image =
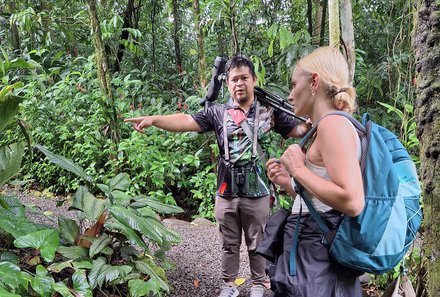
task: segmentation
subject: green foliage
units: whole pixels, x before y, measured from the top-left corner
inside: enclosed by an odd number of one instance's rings
[[[404,146],[412,153],[417,153],[418,148],[419,144],[419,141],[416,135],[416,125],[414,115],[414,106],[410,104],[405,104],[403,110],[403,111],[394,106],[381,102],[377,102],[382,106],[387,108],[387,113],[393,113],[397,115],[401,124],[399,138]],[[419,158],[416,155],[412,155],[413,159],[416,159],[417,162]]]
[[[170,290],[165,275],[165,270],[159,266],[165,253],[172,245],[180,243],[180,236],[175,232],[166,228],[157,218],[156,211],[164,213],[179,213],[183,210],[176,206],[165,204],[153,197],[139,195],[134,197],[127,193],[131,182],[128,174],[121,173],[103,183],[94,184],[84,172],[84,170],[70,160],[52,153],[40,145],[35,146],[44,152],[50,160],[62,168],[70,171],[90,184],[102,190],[104,198],[97,198],[89,192],[87,187],[81,186],[75,195],[71,210],[78,212],[78,221],[59,217],[59,231],[34,224],[26,218],[23,205],[14,197],[2,197],[3,207],[0,208],[0,233],[6,233],[15,238],[13,242],[16,247],[36,249],[44,262],[52,264],[47,268],[43,265],[36,265],[34,275],[23,275],[18,263],[18,259],[6,253],[0,256],[0,276],[4,276],[0,284],[0,289],[11,294],[29,290],[29,286],[40,296],[51,296],[55,291],[64,296],[74,296],[73,292],[82,296],[92,296],[92,291],[105,285],[117,286],[130,281],[129,287],[137,297],[142,291],[133,281],[148,278],[147,292],[159,295]],[[66,279],[66,268],[74,268]],[[56,251],[60,256],[54,264]],[[63,279],[57,282],[63,270]],[[156,245],[155,253],[150,249]],[[189,159],[185,162],[195,162]]]
[[[46,262],[50,262],[54,259],[55,255],[55,251],[59,244],[59,236],[58,231],[46,229],[47,230],[41,230],[15,238],[14,245],[19,248],[34,248],[40,251],[42,257]]]
[[[206,218],[213,220],[215,219],[214,212],[214,203],[215,195],[217,188],[217,175],[213,171],[215,164],[207,167],[202,171],[197,172],[196,174],[192,176],[190,180],[192,187],[191,191],[195,199],[202,200],[199,204],[198,211],[198,216]]]
[[[81,186],[76,193],[72,205],[72,210],[78,211],[79,225],[74,221],[61,218],[59,226],[62,241],[67,245],[58,247],[57,251],[69,261],[75,261],[81,259],[90,259],[94,261],[88,277],[88,282],[92,290],[105,284],[115,285],[125,278],[131,279],[136,275],[141,279],[143,274],[148,276],[156,288],[152,291],[159,294],[161,290],[169,291],[164,271],[157,265],[152,256],[146,257],[146,255],[151,255],[150,244],[158,245],[159,251],[169,249],[172,245],[180,243],[180,236],[175,232],[166,228],[157,218],[155,211],[167,213],[178,213],[182,211],[179,207],[167,205],[152,197],[142,196],[133,197],[127,193],[131,182],[128,174],[120,173],[106,182],[96,184],[106,197],[105,199],[97,198],[89,192],[87,187]],[[53,154],[48,154],[45,148],[39,146],[37,147],[50,157],[52,162],[82,178],[88,177],[81,168],[67,159]],[[81,234],[82,227],[88,220],[95,223]],[[57,271],[69,266],[64,264],[58,267]],[[126,254],[125,250],[131,250],[130,255]],[[111,265],[117,262],[122,265]],[[62,284],[58,289],[63,290]]]

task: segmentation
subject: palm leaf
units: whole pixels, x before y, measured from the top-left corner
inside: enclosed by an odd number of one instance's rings
[[[164,291],[169,292],[170,288],[168,284],[166,279],[164,270],[156,265],[153,260],[147,259],[143,260],[145,261],[135,261],[135,267],[141,272],[146,274],[150,276],[153,281],[158,283],[161,289],[166,290]]]
[[[104,234],[103,234],[98,237],[99,238],[94,238],[92,241],[92,243],[89,249],[89,257],[91,258],[102,251],[111,241],[112,240],[108,235]]]
[[[89,282],[91,289],[94,289],[98,284],[102,285],[104,278],[102,277],[102,273],[105,268],[106,262],[105,258],[101,257],[99,257],[99,258],[93,261],[93,267],[88,276]]]
[[[128,174],[126,173],[119,173],[118,175],[111,179],[108,183],[108,185],[110,189],[110,191],[118,190],[120,191],[124,191],[128,190],[130,183],[130,178]]]
[[[126,226],[134,229],[140,232],[148,238],[154,241],[159,244],[163,243],[162,237],[158,229],[145,218],[137,215],[130,209],[126,209],[119,206],[112,206],[109,210],[112,216],[122,224]]]
[[[130,206],[134,208],[139,208],[147,206],[151,207],[151,208],[157,212],[164,214],[173,214],[180,213],[184,212],[184,210],[178,206],[174,205],[168,205],[153,197],[146,196],[142,195],[141,195],[134,198],[135,202],[131,203]]]
[[[118,221],[114,221],[116,222],[109,222],[105,225],[107,229],[112,230],[116,229],[126,236],[126,237],[131,243],[137,245],[147,251],[148,247],[137,230],[135,230],[130,227],[125,225]]]
[[[51,152],[47,149],[39,144],[35,144],[35,147],[39,150],[53,163],[59,166],[64,169],[69,171],[77,175],[77,176],[90,183],[93,181],[92,177],[88,176],[85,171],[81,167],[77,165],[70,159],[64,158],[66,157],[59,156]]]

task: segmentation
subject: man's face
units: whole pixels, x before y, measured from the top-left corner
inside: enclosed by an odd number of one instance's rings
[[[229,75],[227,81],[228,89],[231,95],[235,102],[239,104],[244,103],[250,100],[253,100],[254,88],[256,84],[256,77],[253,77],[248,66],[240,66],[240,67],[234,68],[229,71]]]

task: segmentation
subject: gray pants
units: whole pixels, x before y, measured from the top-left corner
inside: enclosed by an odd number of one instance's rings
[[[242,237],[242,231],[244,231],[244,235],[249,257],[251,275],[251,279],[254,284],[262,284],[266,279],[266,275],[265,271],[266,265],[266,259],[254,252],[263,235],[265,224],[270,212],[269,203],[269,196],[258,198],[228,198],[216,197],[215,206],[215,214],[222,240],[222,277],[225,282],[231,282],[238,278],[240,249]]]

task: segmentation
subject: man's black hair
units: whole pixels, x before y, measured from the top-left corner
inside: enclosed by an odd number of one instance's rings
[[[227,79],[229,77],[229,73],[232,69],[237,68],[243,66],[248,67],[250,70],[251,76],[256,77],[254,66],[252,62],[247,56],[242,53],[236,53],[232,58],[227,61],[225,68],[226,75]]]

